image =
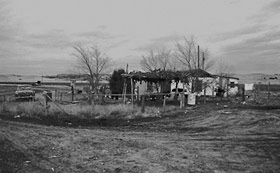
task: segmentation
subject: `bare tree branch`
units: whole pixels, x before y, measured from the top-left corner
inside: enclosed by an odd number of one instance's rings
[[[157,49],[159,50],[152,50],[148,51],[147,55],[142,56],[142,60],[140,62],[141,65],[144,70],[150,71],[159,70],[157,69],[165,70],[173,68],[172,63],[172,57],[173,55],[171,50]]]
[[[214,61],[211,61],[209,58],[209,51],[206,49],[200,49],[200,51],[198,52],[198,46],[194,39],[194,37],[190,37],[188,40],[185,36],[183,42],[176,42],[175,46],[177,51],[175,55],[180,62],[185,65],[187,70],[192,70],[200,68],[201,69],[206,70],[210,68],[214,65]],[[198,58],[198,53],[201,55]]]
[[[77,58],[78,63],[81,70],[85,72],[89,75],[89,79],[90,85],[92,91],[95,91],[95,93],[98,93],[99,82],[100,82],[102,75],[110,66],[111,65],[110,63],[111,59],[104,54],[99,47],[95,45],[90,48],[86,48],[81,46],[82,45],[78,45],[73,47],[75,51],[72,55]]]

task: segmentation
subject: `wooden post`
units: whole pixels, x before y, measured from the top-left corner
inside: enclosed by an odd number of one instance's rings
[[[126,90],[127,86],[126,83],[126,79],[125,77],[124,83],[123,96],[122,95],[123,100],[123,104],[125,104],[126,100]]]
[[[140,101],[139,94],[139,86],[137,86],[137,101]]]
[[[270,98],[270,82],[268,82],[268,89],[267,87],[268,93],[268,101]]]
[[[200,52],[199,45],[198,46],[198,69],[200,69],[200,54],[199,56]]]
[[[242,87],[242,101],[245,101],[245,87],[246,86]]]
[[[166,96],[164,94],[163,103],[163,112],[165,112],[166,104]]]
[[[185,101],[186,103],[185,99],[186,101],[185,97],[185,94],[186,84],[187,83],[183,82],[183,107],[185,107]]]
[[[182,98],[183,107],[185,107],[185,95],[183,91]]]
[[[179,94],[180,102],[180,109],[183,108],[183,102],[182,93]]]
[[[206,81],[204,84],[204,104],[206,104]]]
[[[142,102],[141,107],[141,112],[144,113],[145,111],[145,95],[141,95]]]
[[[71,100],[74,101],[74,88],[72,84],[71,89],[71,97],[72,95]]]
[[[133,82],[134,84],[132,77],[131,80],[131,102],[133,107],[134,101],[134,87]]]

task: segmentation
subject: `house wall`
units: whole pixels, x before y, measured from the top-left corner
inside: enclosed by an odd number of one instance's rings
[[[206,96],[216,96],[216,93],[215,88],[217,88],[217,79],[213,78],[209,78],[211,77],[207,78],[200,78],[204,84],[205,82],[206,84]],[[200,95],[204,95],[204,85],[203,88],[201,92],[197,94]]]
[[[147,82],[141,81],[143,82],[139,82],[139,81],[135,83],[135,88],[138,88],[139,89],[138,93],[139,91],[139,95],[142,95],[147,93]]]
[[[238,85],[238,80],[233,78],[230,78],[229,80],[229,84],[233,83],[236,85],[234,87],[229,85],[228,88],[229,91],[228,92],[229,96],[233,96],[237,94],[238,92],[238,88],[237,83]]]
[[[228,85],[228,92],[229,96],[233,96],[237,94],[238,92],[238,88],[237,83],[238,85],[238,79],[232,78],[224,78],[220,77],[214,78],[209,77],[207,78],[198,78],[203,82],[202,91],[196,94],[199,96],[204,95],[204,89],[206,89],[206,92],[205,91],[206,96],[216,96],[216,92],[215,89],[217,89],[220,85],[225,86],[226,86],[228,82],[230,84],[231,82],[235,84],[237,86],[232,86]],[[136,82],[135,85],[135,87],[139,87],[139,93],[140,95],[149,93],[148,92],[147,89],[148,83],[143,81],[140,83],[141,82]],[[183,83],[181,82],[178,83],[178,88],[183,89],[185,94],[189,94],[191,90],[192,84],[192,82],[190,82],[183,87]],[[176,89],[176,82],[173,80],[169,85],[169,82],[167,87],[171,88],[169,92],[171,93],[173,89]],[[159,90],[161,93],[162,89],[162,86],[160,86]],[[224,96],[226,96],[227,92],[226,91]],[[206,88],[204,86],[205,82],[206,84]]]
[[[216,86],[216,82],[213,81],[216,79],[212,78],[199,78],[200,82],[201,80],[204,85],[205,81],[207,84],[205,90],[206,88],[206,94],[207,96],[211,96],[214,95],[215,97],[216,93],[215,90],[214,90]],[[184,88],[185,94],[189,94],[191,92],[192,82],[189,82],[187,85],[186,83]],[[170,89],[170,92],[172,92],[172,90],[176,88],[176,84],[175,81],[172,81]],[[204,95],[204,86],[202,86],[202,91],[196,94],[198,95],[201,96],[199,95]],[[183,89],[183,83],[181,82],[178,83],[178,88]]]

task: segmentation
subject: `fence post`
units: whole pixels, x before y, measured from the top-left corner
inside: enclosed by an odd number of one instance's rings
[[[205,81],[204,86],[204,104],[206,104],[206,87],[207,83]]]
[[[74,101],[74,88],[72,84],[71,89],[71,97],[72,95],[71,100]]]
[[[268,89],[267,87],[268,91],[268,101],[270,98],[270,82],[268,82]]]
[[[139,94],[139,86],[137,86],[137,101],[140,101]]]
[[[182,95],[183,99],[183,107],[185,107],[185,95],[184,91]]]
[[[131,80],[131,101],[133,107],[134,101],[134,83],[132,77]]]
[[[145,95],[142,95],[141,97],[142,101],[141,108],[141,112],[144,113],[145,111]]]
[[[164,94],[163,103],[163,110],[165,113],[166,103],[166,96]]]
[[[179,94],[180,102],[180,109],[183,108],[183,102],[182,93]]]
[[[246,86],[242,87],[242,101],[245,101],[245,87]]]

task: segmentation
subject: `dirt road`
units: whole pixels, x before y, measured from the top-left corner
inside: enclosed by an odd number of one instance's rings
[[[206,172],[210,173],[231,172],[280,172],[280,110],[272,110],[271,111],[246,109],[241,110],[232,108],[211,110],[202,108],[178,112],[174,115],[164,115],[158,118],[129,121],[118,126],[94,127],[65,127],[38,125],[28,123],[0,120],[0,171],[23,172],[145,172]]]

